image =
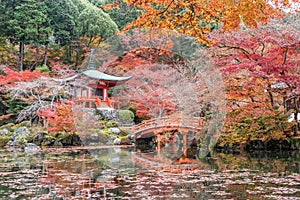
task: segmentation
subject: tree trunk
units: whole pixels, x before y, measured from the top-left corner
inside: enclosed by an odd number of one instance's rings
[[[47,45],[46,43],[45,48],[43,59],[43,64],[46,65],[47,65],[47,59],[48,47],[48,43]]]
[[[19,49],[19,65],[20,71],[23,71],[24,57],[24,43],[22,42],[20,42]]]
[[[300,113],[299,105],[298,102],[299,104],[298,100],[299,100],[297,96],[296,97],[294,103],[295,101],[295,112],[296,110],[295,114],[295,118],[296,122],[294,135],[297,136],[298,136],[298,131],[300,130],[300,126],[298,120],[298,113]]]
[[[37,43],[36,47],[35,60],[35,62],[33,66],[31,67],[35,69],[38,65],[39,59],[39,47]]]
[[[270,102],[273,109],[274,109],[274,100],[273,95],[271,90],[271,86],[269,85],[267,90],[269,95]]]
[[[91,36],[87,45],[87,47],[91,47],[90,46],[92,40],[92,37]]]
[[[68,60],[71,64],[72,60],[72,47],[71,43],[70,43],[68,51]]]

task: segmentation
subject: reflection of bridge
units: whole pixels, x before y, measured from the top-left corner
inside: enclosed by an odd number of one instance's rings
[[[182,157],[175,160],[168,159],[164,156],[160,155],[160,152],[146,153],[142,153],[136,152],[132,157],[131,159],[134,163],[147,169],[164,170],[162,171],[178,172],[184,170],[193,170],[199,168],[204,167],[204,164],[198,161],[197,159],[193,158],[184,158]]]
[[[203,128],[203,118],[197,117],[182,117],[179,115],[173,115],[171,116],[147,120],[133,127],[132,126],[132,130],[135,134],[136,141],[141,140],[139,139],[155,138],[157,145],[157,149],[160,150],[162,143],[173,142],[175,141],[175,136],[180,134],[179,138],[183,143],[183,152],[186,158],[187,156],[187,152],[188,144],[192,144],[192,140],[195,140],[195,134],[201,132]],[[191,133],[193,134],[191,139]]]

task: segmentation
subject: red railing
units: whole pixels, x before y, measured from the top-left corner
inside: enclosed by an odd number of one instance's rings
[[[132,127],[132,131],[135,132],[143,131],[144,130],[153,128],[164,127],[189,127],[193,129],[201,129],[199,128],[203,127],[203,118],[199,117],[182,117],[179,115],[173,115],[171,116],[159,118],[149,119],[151,120],[146,120],[139,124]]]
[[[97,97],[91,97],[89,98],[74,98],[72,99],[75,105],[79,106],[83,108],[96,108],[103,107],[107,106],[116,109],[120,109],[120,104],[118,100],[114,99],[106,98],[106,101],[98,99],[95,98]]]

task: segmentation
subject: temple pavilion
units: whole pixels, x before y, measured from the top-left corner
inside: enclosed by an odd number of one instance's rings
[[[67,82],[70,86],[69,96],[69,100],[73,100],[74,104],[79,106],[83,108],[96,108],[102,110],[106,110],[119,109],[119,102],[111,97],[109,97],[108,90],[110,88],[122,84],[131,78],[131,76],[125,77],[119,77],[111,75],[106,74],[97,70],[94,66],[93,59],[93,49],[91,49],[90,57],[88,66],[86,70],[75,75],[64,79],[53,79],[54,81],[63,82]]]

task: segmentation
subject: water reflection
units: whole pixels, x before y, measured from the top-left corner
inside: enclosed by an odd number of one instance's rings
[[[256,152],[249,154],[227,154],[220,152],[212,154],[210,158],[200,161],[196,159],[197,150],[185,157],[179,157],[168,155],[173,147],[167,147],[158,151],[149,151],[145,152],[137,150],[133,147],[128,148],[118,147],[104,147],[94,148],[52,149],[45,149],[36,155],[27,155],[18,149],[0,150],[0,199],[134,199],[257,199],[300,199],[300,180],[299,169],[300,157],[298,152]]]

